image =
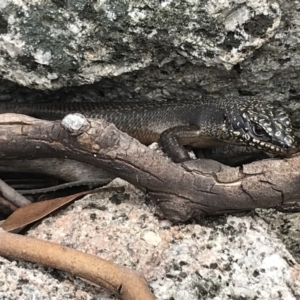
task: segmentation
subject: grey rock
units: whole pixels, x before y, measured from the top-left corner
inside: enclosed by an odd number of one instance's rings
[[[116,76],[136,70],[142,70],[150,66],[162,67],[164,65],[176,61],[180,66],[187,61],[195,65],[214,66],[223,66],[227,69],[249,57],[255,50],[267,42],[277,31],[281,18],[281,11],[276,1],[207,1],[203,2],[189,1],[183,2],[179,0],[167,1],[132,0],[128,1],[51,1],[19,2],[4,0],[0,7],[1,16],[0,31],[0,48],[2,52],[0,66],[3,77],[23,85],[42,89],[57,88],[69,85],[81,85],[98,81],[103,77]]]

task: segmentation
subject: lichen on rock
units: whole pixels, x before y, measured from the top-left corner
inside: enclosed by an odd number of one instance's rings
[[[182,1],[178,0],[168,1],[129,0],[125,1],[81,1],[14,1],[5,0],[0,6],[0,45],[1,53],[0,68],[3,78],[11,80],[25,86],[41,89],[53,89],[71,85],[81,85],[95,82],[104,77],[116,76],[136,70],[141,70],[149,66],[161,66],[180,57],[196,65],[214,66],[222,65],[229,69],[251,55],[254,50],[262,46],[275,34],[281,20],[281,12],[276,2],[262,1]]]

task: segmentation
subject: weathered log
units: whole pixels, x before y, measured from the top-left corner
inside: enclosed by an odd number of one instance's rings
[[[195,160],[186,162],[182,164],[176,164],[161,156],[131,137],[117,129],[114,125],[102,120],[85,119],[83,116],[69,115],[61,122],[53,122],[36,119],[22,115],[10,114],[1,115],[0,130],[0,157],[7,159],[67,158],[101,167],[126,180],[149,194],[162,211],[166,218],[176,221],[185,221],[193,217],[234,212],[258,208],[264,208],[279,207],[284,209],[294,205],[299,205],[300,199],[300,188],[299,184],[300,172],[296,166],[299,165],[300,155],[287,159],[269,159],[256,162],[236,168],[226,166],[211,160]]]

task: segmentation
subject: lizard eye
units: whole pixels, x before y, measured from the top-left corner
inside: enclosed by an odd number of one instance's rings
[[[264,129],[259,125],[255,123],[252,123],[252,128],[253,132],[255,135],[260,137],[265,135],[266,133]]]

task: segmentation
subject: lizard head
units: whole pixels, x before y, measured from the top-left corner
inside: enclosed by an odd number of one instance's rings
[[[230,136],[230,139],[244,145],[255,147],[266,152],[282,156],[288,156],[298,152],[299,149],[294,136],[290,118],[287,112],[285,112],[283,108],[270,105],[272,104],[263,103],[259,101],[245,101],[232,109],[231,113],[225,116],[224,124],[224,128]]]

